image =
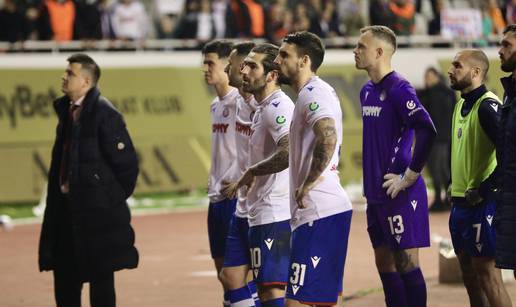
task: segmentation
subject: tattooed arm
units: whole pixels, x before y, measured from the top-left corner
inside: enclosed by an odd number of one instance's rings
[[[331,118],[323,118],[314,123],[313,130],[316,138],[312,156],[312,160],[309,172],[303,183],[296,191],[296,200],[300,208],[304,208],[303,199],[313,187],[321,175],[328,165],[334,153],[337,142],[337,133],[335,125],[335,121]]]
[[[284,135],[278,142],[276,151],[269,157],[261,161],[250,167],[249,167],[248,171],[254,176],[259,176],[277,173],[286,169],[289,165],[289,142],[288,135]]]
[[[255,176],[259,176],[277,173],[286,169],[289,165],[289,143],[288,134],[281,138],[278,142],[276,151],[272,155],[265,159],[248,168],[237,182],[226,184],[223,188],[222,193],[228,197],[232,198],[236,196],[236,191],[240,188],[244,186],[250,187],[252,185]]]

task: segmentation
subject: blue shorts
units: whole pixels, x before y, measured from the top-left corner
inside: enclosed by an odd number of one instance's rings
[[[241,218],[233,215],[230,225],[230,229],[228,235],[226,239],[226,245],[224,259],[224,267],[232,267],[244,265],[250,265],[249,248],[248,234],[249,230],[249,226],[247,218]]]
[[[286,285],[288,278],[288,269],[290,254],[290,239],[291,233],[290,220],[249,227],[249,238],[251,261],[251,267],[253,274],[256,283],[262,285]]]
[[[430,246],[429,223],[429,219],[426,188],[423,180],[418,180],[411,188],[400,192],[396,198],[388,200],[382,203],[368,203],[366,212],[367,218],[367,229],[373,248],[383,245],[387,246],[392,250],[398,250],[414,248],[426,247]]]
[[[495,245],[496,241],[495,228],[492,223],[496,210],[496,201],[490,200],[474,207],[466,207],[458,205],[454,203],[450,214],[449,225],[452,241],[456,254],[463,251],[473,257],[495,257]]]
[[[229,229],[231,218],[235,211],[237,199],[226,199],[216,203],[210,203],[208,213],[208,231],[211,254],[212,258],[224,257],[226,239]]]
[[[289,271],[289,280],[286,297],[307,305],[324,304],[336,304],[339,295],[342,291],[344,267],[346,258],[352,213],[351,210],[301,225],[295,229],[292,235],[292,250]]]

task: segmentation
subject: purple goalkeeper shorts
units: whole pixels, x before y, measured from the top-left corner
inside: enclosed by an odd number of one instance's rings
[[[389,247],[393,250],[398,250],[414,248],[426,247],[430,246],[428,204],[426,188],[424,182],[421,177],[413,186],[406,190],[399,193],[395,199],[389,199],[382,203],[368,203],[367,208],[367,217],[368,231],[373,248],[375,248],[383,244]]]

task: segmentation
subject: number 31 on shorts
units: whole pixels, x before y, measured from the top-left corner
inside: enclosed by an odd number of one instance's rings
[[[291,267],[292,269],[292,275],[290,278],[290,283],[294,285],[296,285],[303,286],[306,272],[306,264],[292,263]]]

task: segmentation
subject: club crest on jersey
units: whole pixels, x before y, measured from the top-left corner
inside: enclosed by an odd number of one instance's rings
[[[415,104],[414,100],[408,100],[406,103],[406,105],[407,109],[412,110],[416,107],[416,102]]]
[[[386,98],[386,93],[384,89],[380,94],[379,99],[381,100],[379,101],[384,101]]]
[[[313,102],[309,104],[308,107],[310,111],[315,111],[319,108],[319,104],[317,102]]]
[[[285,116],[281,115],[282,116],[277,116],[276,119],[276,123],[281,125],[285,123],[286,121],[286,120]]]
[[[230,112],[228,107],[224,107],[223,111],[222,113],[223,117],[228,117]]]
[[[457,137],[460,139],[462,136],[462,128],[459,128],[457,133]]]

